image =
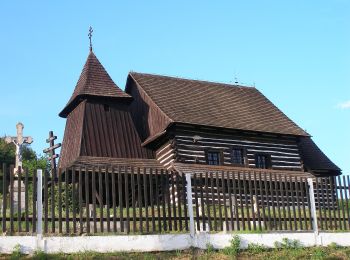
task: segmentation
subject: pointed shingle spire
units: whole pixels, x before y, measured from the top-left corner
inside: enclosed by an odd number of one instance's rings
[[[126,93],[119,88],[113,81],[107,72],[91,50],[83,69],[72,96],[63,110],[58,115],[62,117],[66,117],[82,100],[88,97],[121,98],[131,99],[131,96]]]

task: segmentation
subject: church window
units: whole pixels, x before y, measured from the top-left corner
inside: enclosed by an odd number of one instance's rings
[[[239,165],[243,165],[245,164],[245,160],[244,156],[245,157],[243,148],[234,148],[233,147],[231,157],[233,165],[234,164]]]
[[[206,155],[207,159],[207,163],[210,165],[220,165],[221,163],[221,155],[219,151],[207,151]]]
[[[263,154],[256,154],[255,159],[255,164],[257,168],[266,169],[271,168],[271,160],[269,155]]]

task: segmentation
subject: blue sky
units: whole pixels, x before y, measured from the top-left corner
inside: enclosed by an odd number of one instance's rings
[[[309,132],[320,147],[346,174],[350,173],[350,33],[350,1],[345,0],[289,1],[122,1],[78,1],[0,1],[0,47],[1,53],[0,72],[0,135],[15,134],[15,124],[21,120],[25,126],[24,132],[34,137],[33,147],[39,154],[46,145],[45,140],[49,130],[53,130],[62,141],[65,121],[57,116],[72,93],[88,53],[88,29],[90,25],[94,27],[93,44],[95,53],[118,86],[124,88],[128,71],[144,72],[230,83],[234,82],[236,77],[241,84],[254,85],[301,127]]]

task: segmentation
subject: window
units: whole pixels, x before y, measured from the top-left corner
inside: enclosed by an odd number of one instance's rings
[[[257,154],[255,160],[255,164],[257,168],[266,169],[270,168],[271,164],[270,157],[267,155],[261,154]]]
[[[233,148],[232,150],[232,154],[231,156],[233,165],[234,164],[243,165],[245,164],[244,155],[244,150],[241,148]]]
[[[210,165],[220,165],[221,158],[220,157],[220,152],[218,151],[207,151],[207,163]]]

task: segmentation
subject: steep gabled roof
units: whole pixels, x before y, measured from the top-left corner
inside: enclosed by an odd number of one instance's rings
[[[299,145],[301,155],[304,165],[309,172],[313,172],[316,175],[322,175],[326,171],[328,174],[337,175],[341,174],[341,169],[332,162],[321,150],[310,137],[301,138]]]
[[[172,77],[131,72],[130,75],[155,103],[163,113],[169,117],[174,122],[209,126],[242,130],[301,136],[310,136],[291,120],[260,92],[256,88],[203,81],[184,79]]]
[[[74,91],[70,99],[64,109],[60,112],[59,116],[66,117],[80,102],[84,97],[91,96],[95,97],[116,98],[122,98],[131,99],[131,96],[126,93],[119,88],[113,81],[105,69],[91,50],[88,57],[78,81]]]

